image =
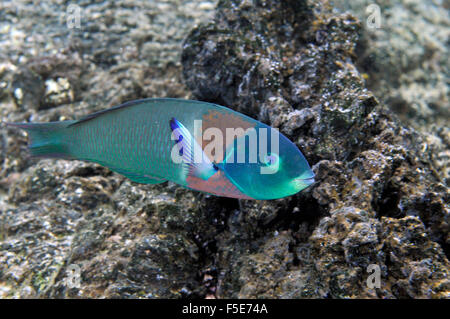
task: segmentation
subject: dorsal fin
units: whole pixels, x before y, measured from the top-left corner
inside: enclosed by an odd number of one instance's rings
[[[129,101],[114,107],[96,112],[88,115],[84,117],[69,125],[69,127],[77,125],[88,121],[96,118],[104,114],[116,111],[120,109],[121,109],[133,106],[139,104],[147,102],[149,102],[156,99],[149,98],[148,99],[144,99]]]
[[[133,106],[144,103],[150,103],[148,104],[156,106],[158,102],[162,103],[167,102],[176,102],[188,105],[195,107],[199,105],[209,105],[210,107],[228,112],[233,111],[228,108],[215,104],[207,102],[191,100],[187,100],[176,98],[143,98],[145,99],[140,99],[126,102],[117,106],[112,107],[108,109],[103,110],[87,115],[76,121],[72,124],[67,127],[69,127],[77,125],[88,121],[96,118],[106,113],[117,111],[117,110]],[[250,119],[248,120],[255,121],[247,116],[240,113],[240,117]]]

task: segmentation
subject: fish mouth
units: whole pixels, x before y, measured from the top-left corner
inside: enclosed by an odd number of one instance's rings
[[[303,174],[293,180],[295,184],[298,188],[303,189],[315,183],[315,177],[314,173],[310,172],[306,174]]]
[[[310,185],[311,183],[312,185],[315,181],[314,177],[309,177],[311,178],[299,178],[294,180],[297,182],[299,182]]]

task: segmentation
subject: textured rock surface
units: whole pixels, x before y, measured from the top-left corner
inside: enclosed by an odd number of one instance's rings
[[[204,219],[193,194],[173,186],[154,187],[135,184],[98,166],[77,162],[29,159],[26,150],[26,137],[20,132],[2,128],[0,136],[0,163],[2,167],[0,175],[0,297],[174,297],[207,295],[202,279],[202,250],[195,238],[197,233],[208,234],[207,226],[199,222]],[[79,1],[80,28],[69,28],[65,21],[74,10],[61,3],[25,1],[1,1],[0,6],[0,114],[3,121],[45,121],[70,119],[132,99],[155,96],[188,97],[189,93],[182,82],[180,57],[182,41],[192,27],[202,19],[207,20],[213,12],[214,4],[206,1]],[[73,265],[80,267],[81,287],[71,289],[70,281]]]
[[[364,51],[360,58],[359,65],[368,74],[367,85],[372,89],[405,120],[412,124],[423,124],[438,121],[441,126],[446,125],[444,115],[448,118],[449,114],[448,102],[449,91],[446,79],[450,65],[448,58],[448,41],[450,34],[450,17],[445,1],[433,0],[417,1],[419,0],[403,1],[398,0],[390,1],[376,1],[380,12],[380,28],[375,28],[366,22],[372,12],[368,6],[371,2],[364,0],[355,1],[334,1],[335,4],[345,10],[349,10],[360,18],[363,22],[364,32],[362,40]],[[420,128],[424,125],[416,125]]]
[[[139,185],[96,165],[74,161],[34,160],[26,156],[26,136],[14,130],[1,128],[0,179],[0,297],[120,297],[177,298],[181,297],[304,298],[330,297],[409,298],[449,298],[449,194],[441,165],[435,164],[435,148],[428,146],[430,137],[399,121],[390,113],[388,101],[367,89],[364,78],[358,70],[357,46],[365,30],[353,15],[337,13],[329,2],[232,0],[220,1],[213,20],[193,29],[185,40],[181,56],[181,41],[197,21],[206,21],[214,6],[209,2],[165,1],[82,2],[81,29],[68,29],[63,26],[65,7],[55,4],[38,10],[26,1],[19,1],[17,13],[10,2],[1,2],[0,9],[5,18],[0,26],[1,63],[0,68],[0,110],[2,119],[9,121],[45,121],[72,118],[131,99],[147,96],[190,97],[190,92],[182,83],[182,74],[194,97],[226,105],[277,127],[301,148],[317,175],[317,184],[305,191],[287,199],[272,201],[240,201],[209,196],[184,190],[173,184]],[[367,284],[370,265],[378,265],[381,276],[381,288],[370,288]],[[81,271],[80,287],[73,287],[70,280],[72,267]]]
[[[448,261],[442,247],[448,252],[449,210],[448,204],[449,194],[445,182],[435,170],[423,137],[413,129],[399,123],[366,87],[364,79],[356,67],[356,47],[362,27],[352,15],[332,13],[326,2],[313,4],[302,1],[220,1],[214,22],[194,29],[186,41],[182,58],[186,82],[197,98],[225,104],[277,127],[297,143],[314,166],[318,182],[309,191],[282,201],[243,206],[244,220],[255,215],[263,209],[276,212],[272,223],[260,225],[246,246],[232,253],[219,247],[220,296],[250,297],[449,297]],[[368,266],[372,264],[379,265],[382,275],[381,289],[370,289],[366,284]],[[239,239],[241,231],[221,234],[221,247]],[[255,222],[244,222],[246,229]]]
[[[438,0],[384,1],[376,1],[380,14],[379,19],[380,27],[375,29],[371,23],[374,11],[368,6],[373,3],[367,0],[345,1],[335,0],[334,4],[343,10],[349,10],[363,21],[363,31],[357,48],[358,56],[357,64],[364,74],[368,86],[380,100],[399,116],[402,121],[420,131],[423,135],[431,155],[431,159],[444,178],[450,178],[450,168],[449,135],[450,117],[448,76],[450,68],[449,56],[450,20],[447,2]]]

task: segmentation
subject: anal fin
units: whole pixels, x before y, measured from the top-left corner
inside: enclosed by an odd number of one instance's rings
[[[145,184],[158,184],[168,181],[166,180],[155,177],[147,175],[132,175],[134,176],[127,175],[123,175],[125,176],[131,180],[138,183]]]
[[[167,180],[154,176],[153,176],[146,174],[141,174],[133,172],[124,169],[109,167],[111,166],[107,166],[107,167],[116,172],[126,177],[134,182],[135,182],[143,184],[159,184],[167,181]]]
[[[117,167],[108,163],[104,161],[93,159],[83,158],[79,158],[79,159],[90,162],[96,163],[108,168],[113,171],[124,176],[133,181],[138,183],[145,184],[157,184],[162,183],[167,181],[168,180],[155,176],[154,176],[147,174],[143,174],[126,169]]]

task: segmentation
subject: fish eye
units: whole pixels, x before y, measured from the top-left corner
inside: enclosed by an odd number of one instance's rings
[[[263,160],[261,164],[260,170],[261,174],[273,174],[277,173],[280,167],[280,159],[278,155],[274,153],[270,153],[265,155]]]
[[[269,153],[264,156],[264,161],[263,163],[267,166],[273,166],[278,165],[279,160],[279,156],[277,154],[273,153]]]

